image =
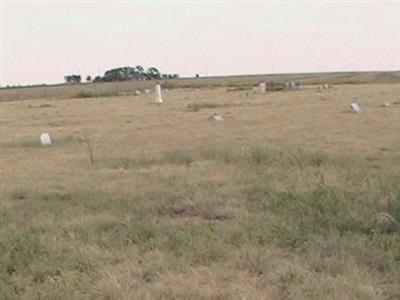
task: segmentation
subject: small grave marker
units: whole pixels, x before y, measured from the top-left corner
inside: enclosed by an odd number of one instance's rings
[[[52,141],[50,136],[49,133],[42,133],[40,137],[41,144],[44,146],[48,146],[52,144]]]
[[[219,113],[214,113],[212,117],[214,121],[218,122],[222,122],[225,121],[225,120],[222,115],[218,114]]]
[[[261,93],[265,93],[266,91],[266,84],[265,82],[261,82],[259,85],[259,92]]]
[[[360,104],[356,102],[352,102],[350,105],[351,107],[356,113],[360,113],[362,110]]]

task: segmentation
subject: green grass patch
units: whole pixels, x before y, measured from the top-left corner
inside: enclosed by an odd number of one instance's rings
[[[197,112],[203,109],[209,109],[225,107],[229,106],[229,104],[225,103],[207,102],[195,102],[190,104],[189,104],[186,109],[186,111],[191,112]]]
[[[165,153],[164,155],[164,159],[167,163],[179,165],[183,165],[190,166],[190,164],[194,161],[194,157],[190,153],[176,149],[177,150],[172,150]]]
[[[90,91],[80,91],[69,97],[72,98],[87,98],[106,97],[120,96],[119,92],[107,91],[102,92]]]

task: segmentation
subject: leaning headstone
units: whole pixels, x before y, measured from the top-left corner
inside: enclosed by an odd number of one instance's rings
[[[135,93],[136,96],[140,95],[142,93],[138,90],[136,90]]]
[[[295,82],[291,82],[290,85],[290,89],[293,90],[299,90],[300,88],[300,87],[299,83]]]
[[[52,142],[49,134],[47,133],[42,133],[40,137],[41,144],[44,146],[47,146],[52,144]]]
[[[360,113],[362,110],[360,104],[356,102],[354,102],[350,104],[351,108],[357,113]]]
[[[222,122],[225,121],[225,120],[222,115],[215,113],[214,113],[212,117],[214,121],[218,122]]]
[[[290,86],[291,86],[289,82],[285,82],[284,87],[285,90],[290,90]]]
[[[266,84],[265,82],[261,82],[260,84],[259,82],[259,92],[261,93],[265,93],[266,91]]]
[[[156,84],[155,89],[155,102],[160,104],[163,103],[162,95],[161,92],[161,88],[160,84]]]
[[[150,92],[150,90],[148,89],[146,89],[144,90],[146,94],[149,94]]]

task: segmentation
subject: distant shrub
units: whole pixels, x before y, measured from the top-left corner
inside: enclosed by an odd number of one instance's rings
[[[161,163],[161,161],[160,161],[154,157],[148,155],[144,153],[140,152],[139,154],[135,155],[135,157],[122,157],[114,159],[114,162],[113,166],[117,168],[121,168],[127,170],[136,167],[147,167],[156,164]]]
[[[174,253],[175,255],[184,259],[194,265],[206,265],[215,262],[224,260],[228,251],[229,247],[223,240],[218,232],[211,226],[176,226],[163,231],[164,239],[158,239],[157,243],[158,248]]]
[[[233,163],[237,158],[233,151],[226,149],[203,149],[200,153],[202,158],[203,158],[207,160],[215,160],[228,164]]]
[[[322,153],[312,153],[304,151],[299,149],[294,149],[296,150],[290,150],[286,153],[281,154],[286,157],[288,164],[291,165],[297,166],[301,168],[308,166],[318,167],[329,162],[329,158],[326,154]]]
[[[227,89],[227,92],[244,91],[250,91],[251,89],[251,87],[241,86],[239,87],[231,87]]]
[[[209,102],[201,102],[197,103],[192,103],[188,105],[186,110],[192,112],[197,112],[201,110],[202,109],[207,109],[224,107],[228,106],[228,104],[224,104]]]
[[[121,95],[117,92],[99,92],[83,91],[79,91],[70,98],[88,98],[103,97],[107,97],[117,96]]]
[[[256,164],[269,164],[273,161],[273,157],[272,152],[265,148],[260,146],[257,146],[250,148],[247,154],[247,158],[249,162]]]
[[[26,107],[30,109],[31,108],[45,108],[52,107],[52,105],[47,103],[45,104],[41,104],[38,106],[32,105],[30,104]]]
[[[252,84],[250,83],[242,84],[244,83],[230,83],[226,86],[228,87],[227,91],[248,91],[252,89]]]
[[[38,147],[42,147],[42,146],[39,139],[36,140],[32,139],[33,140],[28,139],[20,142],[14,143],[10,143],[9,146],[14,147],[34,148]]]
[[[165,160],[169,163],[180,165],[190,165],[193,161],[193,157],[188,153],[184,152],[180,150],[174,150],[166,153],[165,154]]]
[[[94,97],[94,94],[92,92],[86,91],[81,91],[77,93],[72,97],[75,98],[89,98]]]

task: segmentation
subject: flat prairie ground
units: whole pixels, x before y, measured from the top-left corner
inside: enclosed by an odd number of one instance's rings
[[[174,89],[164,94],[165,104],[155,105],[152,94],[76,99],[38,99],[0,103],[1,118],[0,263],[0,299],[320,299],[400,299],[400,105],[382,106],[400,100],[400,84],[376,84],[372,85],[338,85],[322,91],[310,85],[299,91],[260,94],[251,90],[228,88],[198,89]],[[42,132],[50,133],[54,145],[42,148],[39,137]],[[348,104],[354,100],[362,104],[362,113],[353,113]],[[210,116],[218,112],[226,119],[216,123]]]

